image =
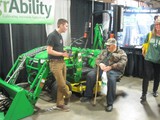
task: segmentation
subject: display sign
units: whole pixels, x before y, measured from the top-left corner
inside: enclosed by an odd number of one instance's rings
[[[5,24],[53,24],[54,8],[55,0],[0,0],[0,23]]]
[[[118,45],[122,47],[141,47],[141,46],[144,42],[148,33],[152,30],[151,25],[154,24],[154,16],[159,15],[160,15],[160,9],[158,8],[153,9],[145,8],[136,8],[126,7],[124,10],[124,16],[123,14],[124,20],[124,24],[123,31],[118,33],[117,40],[118,38]]]

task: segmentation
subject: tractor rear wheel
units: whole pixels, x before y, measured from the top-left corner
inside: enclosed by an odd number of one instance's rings
[[[55,82],[52,84],[51,90],[51,94],[52,100],[56,102],[57,98],[57,81],[53,81]],[[72,91],[72,88],[70,82],[66,81],[67,89],[69,89],[69,91]]]

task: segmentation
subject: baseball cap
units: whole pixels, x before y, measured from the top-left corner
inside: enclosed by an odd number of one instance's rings
[[[114,45],[112,44],[116,45],[117,43],[116,39],[114,38],[109,38],[105,43],[105,45]]]

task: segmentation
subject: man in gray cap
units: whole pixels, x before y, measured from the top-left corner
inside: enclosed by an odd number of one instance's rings
[[[101,77],[103,71],[107,72],[108,81],[107,88],[108,88],[107,92],[106,101],[107,105],[105,108],[106,111],[108,112],[112,111],[113,107],[113,103],[115,98],[116,90],[116,81],[123,75],[127,61],[128,60],[127,57],[126,53],[121,49],[118,46],[117,48],[117,43],[116,39],[112,38],[109,38],[105,44],[106,45],[106,49],[102,50],[101,54],[97,57],[96,62],[96,64],[99,68],[100,66],[99,76]],[[87,102],[91,101],[91,100],[93,96],[93,89],[96,83],[96,68],[92,71],[91,71],[87,74],[86,83],[86,89],[84,93],[84,97],[83,97],[79,100],[82,102]]]

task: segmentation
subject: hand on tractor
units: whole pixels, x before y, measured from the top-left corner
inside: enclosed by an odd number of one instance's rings
[[[67,52],[63,52],[62,55],[64,57],[69,57],[69,54]]]

